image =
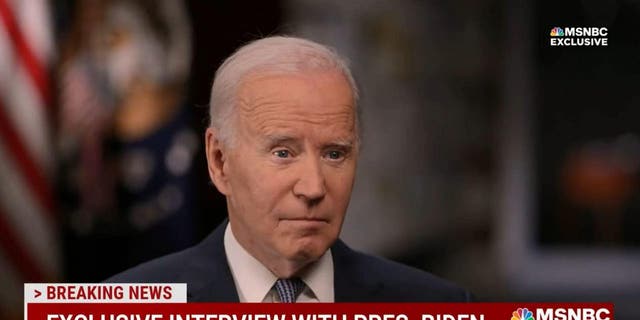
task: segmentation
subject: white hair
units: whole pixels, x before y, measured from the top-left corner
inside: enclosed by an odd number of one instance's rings
[[[210,116],[210,126],[218,130],[218,139],[224,144],[228,145],[233,143],[233,119],[234,111],[237,100],[237,92],[242,82],[247,76],[257,73],[300,73],[305,71],[326,70],[334,70],[342,73],[350,85],[354,101],[354,107],[356,131],[359,139],[358,102],[359,98],[356,83],[344,59],[338,55],[334,49],[306,39],[286,36],[272,36],[253,41],[241,47],[223,62],[216,72],[211,92],[209,116]]]

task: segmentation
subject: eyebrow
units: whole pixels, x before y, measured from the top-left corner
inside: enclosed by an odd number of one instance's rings
[[[279,145],[288,145],[292,144],[297,145],[301,143],[298,138],[292,136],[279,134],[274,134],[272,135],[267,135],[264,139],[265,143],[270,146]],[[323,148],[337,147],[347,149],[352,149],[354,144],[353,140],[349,139],[337,139],[331,142],[324,145]]]
[[[353,142],[352,140],[348,139],[339,139],[337,140],[332,142],[326,145],[326,147],[338,147],[348,149],[346,148],[350,149],[353,148],[354,143]]]
[[[264,139],[264,140],[267,144],[274,145],[276,145],[298,143],[298,139],[292,136],[276,134],[274,135],[267,135]]]

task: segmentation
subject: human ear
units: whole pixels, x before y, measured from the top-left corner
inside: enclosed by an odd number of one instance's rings
[[[224,195],[228,195],[230,190],[226,169],[225,162],[227,158],[226,155],[226,150],[224,144],[220,141],[218,131],[210,126],[206,131],[205,136],[206,152],[208,171],[211,180],[219,191]]]

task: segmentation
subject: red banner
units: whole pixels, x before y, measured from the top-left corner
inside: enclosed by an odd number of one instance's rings
[[[27,303],[25,320],[243,320],[614,320],[613,303],[334,303],[261,304],[249,303],[242,304],[236,303],[97,303]]]

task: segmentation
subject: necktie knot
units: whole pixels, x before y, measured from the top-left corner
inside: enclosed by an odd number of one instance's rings
[[[299,278],[292,278],[288,279],[278,279],[275,284],[275,288],[280,298],[281,302],[286,303],[291,303],[295,302],[297,297],[302,291],[305,285],[303,281]]]

